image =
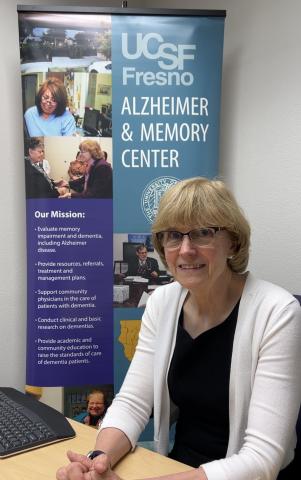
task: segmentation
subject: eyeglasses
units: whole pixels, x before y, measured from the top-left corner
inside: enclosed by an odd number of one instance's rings
[[[43,101],[51,104],[55,104],[58,102],[52,97],[50,97],[46,95],[42,95],[41,98]]]
[[[194,229],[188,232],[184,233],[178,231],[174,231],[170,230],[158,232],[156,236],[162,247],[169,250],[175,250],[181,247],[184,236],[188,236],[192,244],[203,247],[209,246],[212,242],[217,232],[226,229],[223,227],[206,227],[204,228]]]

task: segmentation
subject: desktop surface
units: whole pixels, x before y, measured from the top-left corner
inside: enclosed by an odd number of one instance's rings
[[[68,440],[46,446],[10,457],[1,460],[0,469],[0,480],[55,480],[55,473],[58,468],[68,463],[66,455],[66,450],[71,450],[82,453],[86,453],[94,447],[97,431],[89,426],[86,426],[72,420],[69,421],[76,433],[76,437]],[[175,461],[151,451],[138,446],[135,451],[129,454],[122,460],[118,464],[115,468],[116,473],[125,480],[130,480],[146,478],[191,470],[191,467]]]

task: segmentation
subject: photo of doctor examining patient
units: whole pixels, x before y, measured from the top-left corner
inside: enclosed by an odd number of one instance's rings
[[[80,198],[84,199],[95,198],[112,198],[112,138],[96,138],[64,137],[33,137],[26,140],[25,145],[25,170],[26,198],[56,198],[67,199]]]

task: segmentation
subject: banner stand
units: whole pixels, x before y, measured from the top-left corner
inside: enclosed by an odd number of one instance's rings
[[[122,8],[18,6],[24,133],[27,233],[27,392],[37,394],[33,387],[39,386],[38,396],[45,402],[50,387],[57,392],[54,403],[67,415],[73,417],[86,410],[88,397],[92,390],[102,390],[107,407],[120,386],[134,353],[145,303],[153,290],[173,279],[154,250],[149,230],[163,192],[180,179],[196,176],[214,177],[218,174],[220,98],[225,11],[203,10],[132,9],[122,0]]]

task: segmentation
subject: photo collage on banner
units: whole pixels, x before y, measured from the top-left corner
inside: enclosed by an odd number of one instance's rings
[[[63,393],[63,412],[69,416],[76,417],[86,410],[91,390],[102,391],[108,405],[119,388],[133,356],[137,342],[142,314],[148,298],[156,288],[174,280],[152,246],[151,224],[155,217],[160,198],[166,189],[181,179],[196,176],[215,177],[218,166],[219,115],[224,22],[225,13],[183,15],[169,11],[153,14],[95,11],[64,14],[54,10],[32,12],[18,6],[23,103],[27,217],[28,287],[27,389],[43,396],[48,387],[57,388]],[[149,438],[149,431],[142,438]]]
[[[60,15],[48,13],[20,14],[20,49],[24,118],[25,172],[27,207],[28,288],[27,392],[44,395],[48,387],[58,387],[58,394],[64,398],[64,414],[78,419],[88,410],[89,394],[100,403],[99,411],[101,415],[113,396],[112,231],[112,199],[113,167],[112,130],[111,17],[107,15]],[[37,391],[36,386],[45,387]]]

